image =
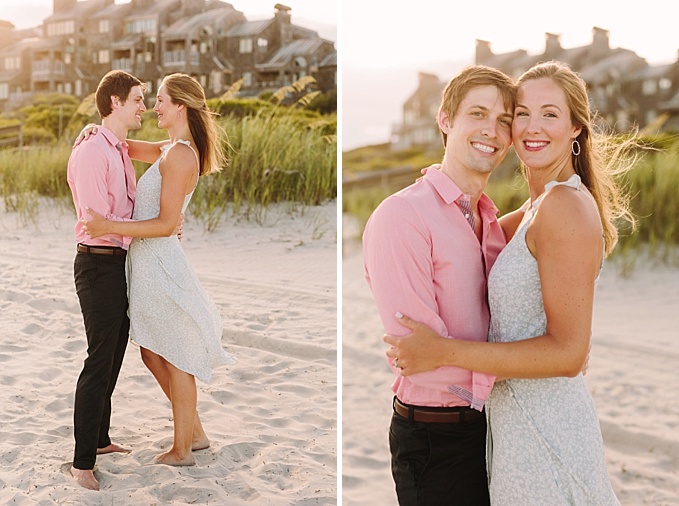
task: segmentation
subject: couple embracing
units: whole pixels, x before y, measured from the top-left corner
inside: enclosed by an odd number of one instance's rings
[[[617,242],[616,218],[633,220],[613,176],[632,167],[627,148],[636,145],[633,136],[615,147],[604,134],[595,132],[584,80],[562,62],[545,62],[526,71],[516,82],[497,70],[482,66],[469,66],[450,81],[444,91],[437,119],[445,147],[442,163],[429,167],[416,183],[384,200],[368,220],[363,237],[365,273],[391,347],[386,353],[395,376],[392,420],[389,433],[392,472],[400,505],[422,506],[467,505],[471,506],[618,505],[604,461],[604,447],[594,405],[582,376],[589,355],[595,285],[604,260]],[[483,191],[493,170],[499,166],[512,143],[524,166],[530,197],[521,208],[496,219],[497,209]]]
[[[174,428],[173,446],[155,459],[157,463],[171,465],[194,465],[193,451],[210,447],[197,410],[196,378],[209,382],[214,366],[236,362],[221,346],[222,321],[217,309],[188,263],[177,234],[200,176],[219,170],[225,161],[216,123],[206,104],[204,90],[195,79],[185,74],[171,74],[164,79],[158,90],[154,111],[158,114],[158,127],[168,130],[169,140],[154,143],[126,139],[128,131],[141,128],[145,84],[124,71],[111,71],[102,79],[95,93],[95,102],[103,123],[90,131],[91,135],[75,147],[68,163],[68,179],[78,220],[75,227],[77,250],[74,266],[75,285],[81,308],[87,340],[87,354],[76,388],[74,408],[75,448],[71,474],[81,486],[94,490],[100,489],[93,468],[98,454],[130,451],[110,441],[111,400],[129,338],[140,346],[142,360],[171,402]],[[131,158],[152,164],[137,183]]]

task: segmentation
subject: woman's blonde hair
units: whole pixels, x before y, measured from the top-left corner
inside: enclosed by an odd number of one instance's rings
[[[629,208],[630,196],[622,190],[618,183],[618,176],[630,170],[634,165],[638,157],[636,148],[641,147],[634,132],[617,139],[602,131],[594,131],[592,114],[584,80],[563,62],[551,61],[538,64],[525,72],[517,81],[517,88],[529,81],[544,78],[552,79],[563,91],[571,114],[571,121],[574,126],[581,127],[581,131],[576,139],[580,147],[578,153],[571,155],[574,169],[595,199],[601,219],[604,233],[606,256],[612,251],[618,239],[616,220],[627,220],[634,229],[636,221]]]
[[[185,105],[190,131],[199,154],[200,166],[200,176],[220,171],[226,164],[226,155],[222,138],[227,142],[225,133],[217,123],[215,119],[216,114],[208,109],[203,88],[196,79],[187,74],[181,73],[175,73],[167,76],[163,79],[161,87],[163,84],[173,104]]]

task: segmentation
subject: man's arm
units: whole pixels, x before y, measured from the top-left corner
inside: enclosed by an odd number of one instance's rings
[[[449,332],[440,316],[436,298],[430,234],[414,208],[405,200],[395,195],[383,202],[370,218],[363,237],[365,273],[373,295],[383,325],[387,333],[400,336],[408,335],[411,330],[401,324],[396,316],[397,312],[418,314],[418,321],[424,321],[441,335],[448,337]],[[449,387],[456,384],[472,383],[474,391],[469,395],[484,400],[492,387],[494,377],[454,367],[446,367],[410,376],[410,381],[418,386],[448,393],[452,393]],[[391,365],[396,375],[401,373]]]

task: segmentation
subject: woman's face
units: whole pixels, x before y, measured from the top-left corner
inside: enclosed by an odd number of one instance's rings
[[[517,93],[517,99],[512,126],[513,145],[519,157],[529,169],[548,169],[556,166],[561,167],[570,162],[572,143],[582,129],[573,125],[571,121],[571,112],[567,104],[564,91],[550,78],[539,78],[522,84]]]
[[[158,128],[166,128],[175,123],[180,110],[180,106],[176,104],[173,104],[169,95],[166,90],[166,88],[163,84],[158,90],[156,102],[153,109],[158,116]]]

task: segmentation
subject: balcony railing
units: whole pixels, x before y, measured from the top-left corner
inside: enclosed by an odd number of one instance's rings
[[[187,64],[186,55],[186,51],[182,50],[176,50],[174,51],[167,51],[163,53],[163,63],[167,65]],[[188,64],[193,65],[199,65],[200,61],[200,54],[196,52],[190,52],[189,57]]]
[[[133,60],[130,58],[123,58],[119,59],[114,59],[112,62],[112,70],[120,70],[125,71],[131,73],[133,72]]]
[[[46,81],[55,78],[63,78],[65,74],[65,66],[62,61],[42,60],[38,60],[32,63],[32,78],[36,81]]]

